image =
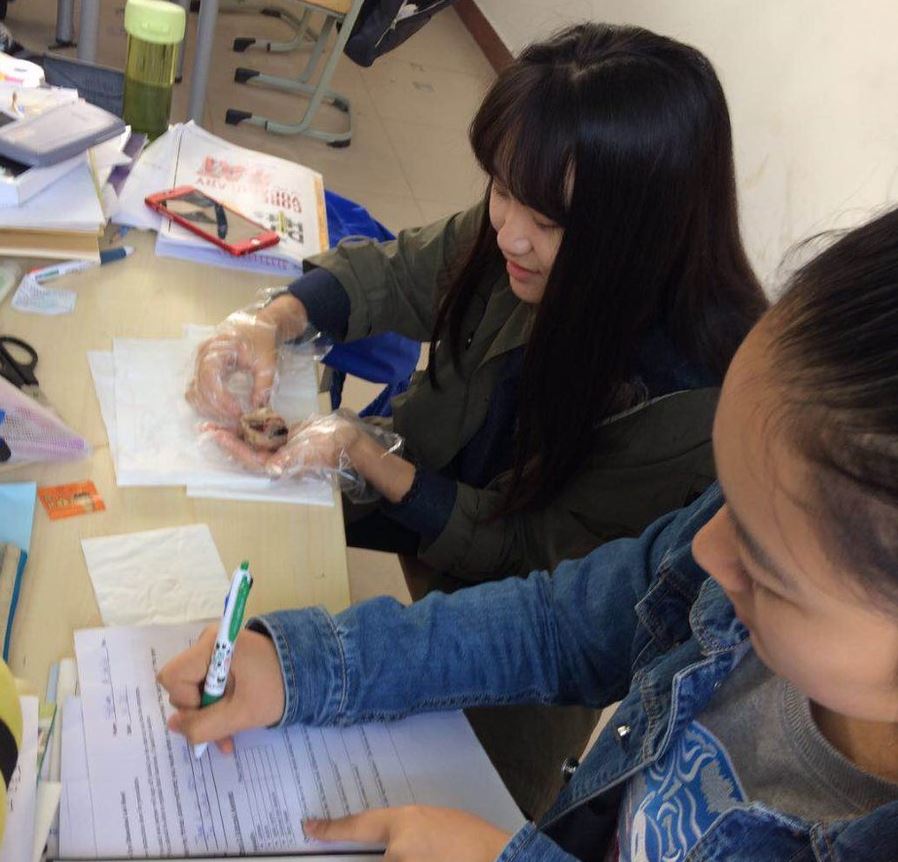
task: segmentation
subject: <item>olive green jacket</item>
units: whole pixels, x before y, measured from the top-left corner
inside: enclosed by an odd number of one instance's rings
[[[508,476],[504,473],[482,490],[459,483],[454,509],[442,533],[431,540],[422,540],[418,557],[429,566],[463,580],[481,581],[553,567],[562,559],[579,557],[611,538],[635,535],[659,516],[690,501],[715,478],[709,436],[719,389],[704,388],[665,395],[609,420],[608,429],[614,437],[613,455],[597,449],[544,509],[488,521],[488,516],[502,499]],[[504,267],[497,264],[470,305],[463,332],[468,333],[459,371],[448,360],[448,345],[437,346],[440,390],[434,390],[426,372],[417,372],[408,391],[392,400],[394,429],[405,438],[410,458],[427,469],[442,471],[482,426],[506,353],[526,343],[534,309],[513,296]],[[394,241],[351,240],[307,262],[324,268],[339,280],[349,297],[351,306],[346,341],[391,331],[422,342],[430,338],[440,297],[448,285],[448,269],[465,254],[476,236],[482,205],[425,227],[402,231]]]

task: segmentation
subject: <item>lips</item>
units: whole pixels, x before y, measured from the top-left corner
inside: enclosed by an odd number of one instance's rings
[[[512,276],[520,279],[524,279],[537,274],[537,271],[527,269],[510,260],[506,259],[506,266],[508,273]]]

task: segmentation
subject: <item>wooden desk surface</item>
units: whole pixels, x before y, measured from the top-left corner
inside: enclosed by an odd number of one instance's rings
[[[256,580],[249,603],[248,614],[318,603],[336,612],[350,603],[339,494],[333,508],[187,498],[184,487],[118,488],[86,357],[87,350],[111,350],[112,337],[179,337],[183,323],[216,324],[231,311],[251,301],[257,288],[285,282],[277,279],[156,257],[153,250],[155,235],[132,230],[124,241],[137,249],[129,259],[64,278],[54,284],[78,291],[75,313],[56,317],[18,313],[6,299],[0,309],[0,332],[27,339],[39,353],[37,375],[44,393],[70,427],[87,438],[94,451],[89,461],[25,465],[0,472],[0,481],[35,481],[41,486],[92,479],[106,504],[106,511],[51,522],[38,500],[36,506],[30,556],[14,630],[10,661],[13,671],[43,692],[49,664],[73,653],[73,630],[102,624],[80,546],[80,539],[196,523],[208,524],[227,571],[249,557]]]

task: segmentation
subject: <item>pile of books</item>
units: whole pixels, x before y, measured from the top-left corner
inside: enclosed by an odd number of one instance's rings
[[[134,135],[127,129],[123,134],[65,160],[43,167],[32,167],[0,157],[0,255],[92,260],[99,260],[98,241],[116,204],[116,189],[125,180],[121,175],[146,143],[143,136]],[[76,90],[64,88],[44,87],[30,89],[0,85],[0,124],[39,114],[52,108],[76,102],[79,98]]]
[[[322,176],[316,172],[298,163],[234,145],[189,122],[175,125],[146,148],[131,172],[121,192],[118,208],[112,219],[115,223],[158,231],[156,254],[250,272],[275,274],[290,278],[301,275],[303,258],[319,253],[329,246]],[[279,244],[242,256],[232,255],[151,210],[145,204],[146,196],[179,186],[191,186],[278,234]]]

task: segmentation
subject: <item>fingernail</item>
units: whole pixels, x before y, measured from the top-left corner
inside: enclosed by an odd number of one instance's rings
[[[307,819],[302,821],[302,827],[304,832],[307,836],[317,834],[321,821],[316,819]]]
[[[168,728],[173,731],[177,731],[179,728],[178,714],[174,712],[168,719],[166,723]]]

